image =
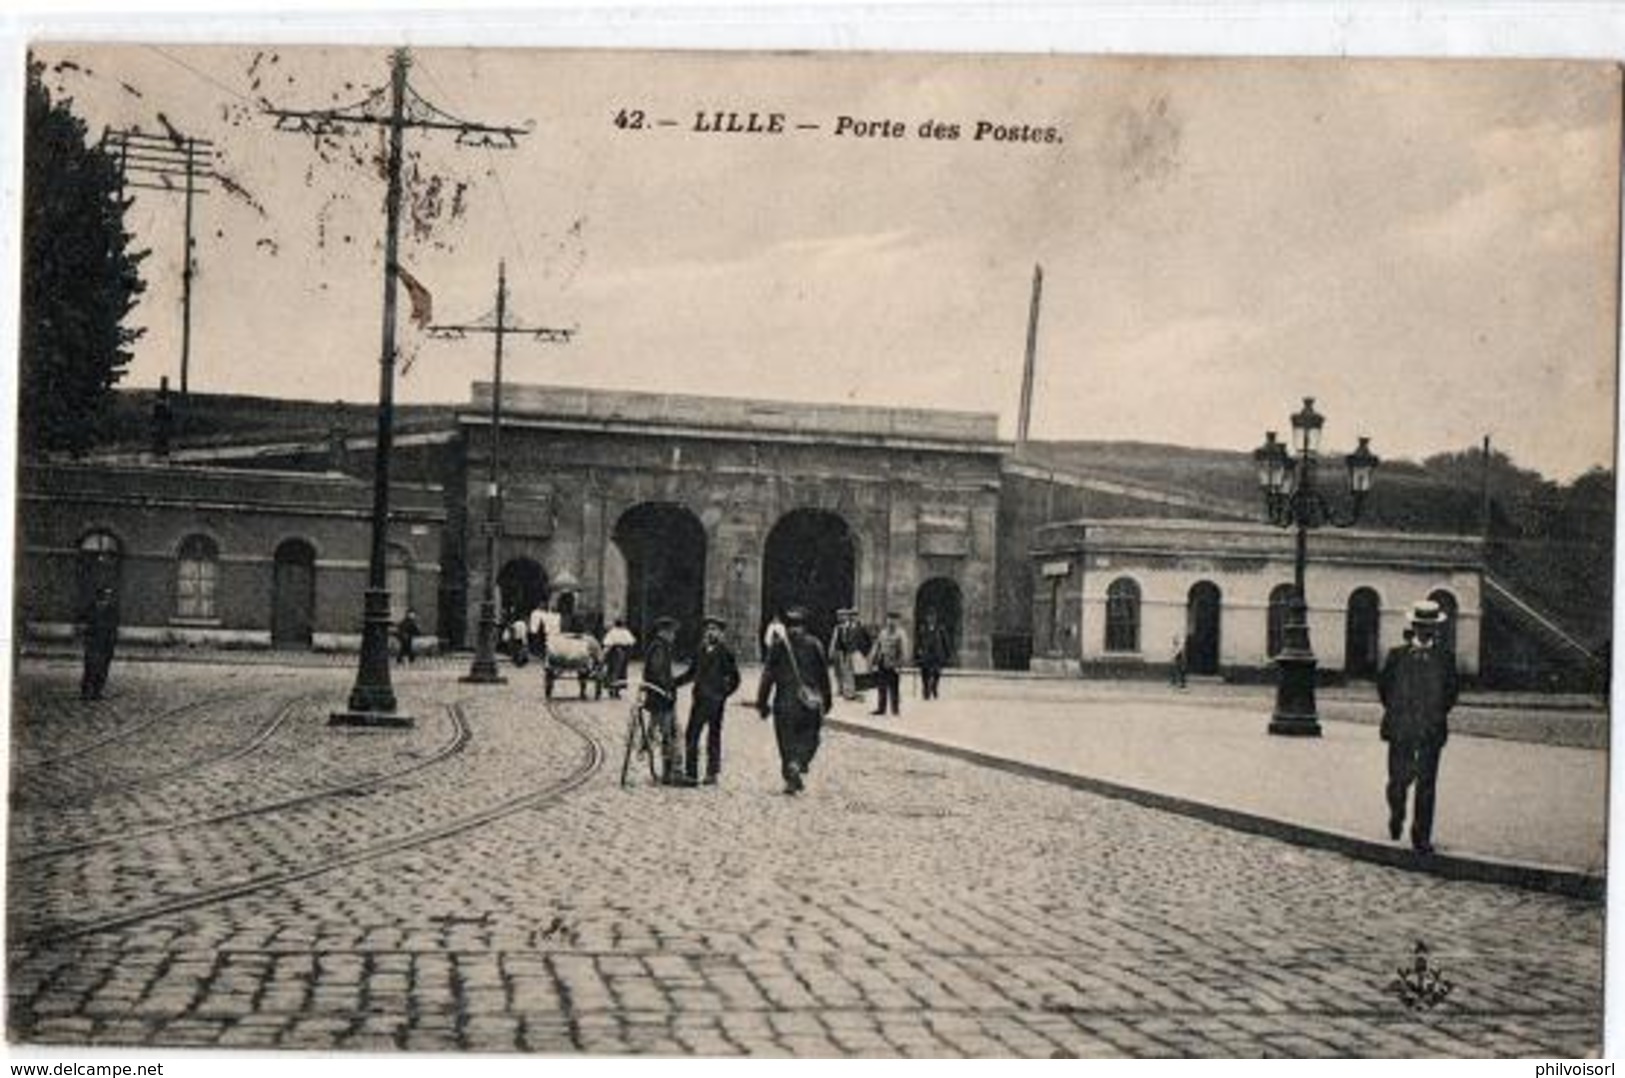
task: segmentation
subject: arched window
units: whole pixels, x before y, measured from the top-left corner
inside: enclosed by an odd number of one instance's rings
[[[216,599],[218,574],[218,548],[212,539],[201,535],[192,535],[182,543],[177,553],[175,605],[175,615],[178,619],[201,620],[215,620],[218,616]]]
[[[1136,582],[1126,577],[1114,580],[1107,588],[1105,649],[1109,652],[1139,652],[1141,591]]]
[[[115,535],[105,530],[96,530],[86,534],[79,542],[76,571],[77,571],[78,607],[82,609],[88,606],[101,589],[111,589],[116,599],[119,591],[122,545]]]
[[[1459,616],[1459,605],[1456,598],[1450,591],[1443,589],[1436,589],[1429,594],[1428,598],[1438,604],[1445,619],[1444,623],[1438,632],[1438,645],[1453,654],[1456,650],[1457,640],[1457,620]]]
[[[1284,649],[1284,631],[1295,588],[1293,584],[1280,584],[1270,591],[1267,624],[1267,655],[1272,659]]]

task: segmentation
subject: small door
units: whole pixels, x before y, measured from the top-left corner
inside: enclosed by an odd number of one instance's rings
[[[1202,581],[1193,586],[1188,594],[1187,615],[1187,659],[1189,672],[1199,675],[1215,675],[1219,672],[1220,654],[1220,620],[1222,601],[1220,589],[1212,582]]]
[[[1348,604],[1345,647],[1345,674],[1350,677],[1371,678],[1377,673],[1380,661],[1380,603],[1377,592],[1363,586],[1352,593]]]
[[[315,595],[315,552],[309,544],[300,540],[289,540],[280,545],[276,551],[273,586],[272,646],[291,648],[310,648],[313,636]]]

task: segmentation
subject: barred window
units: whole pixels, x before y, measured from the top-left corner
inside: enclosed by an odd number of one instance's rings
[[[1128,578],[1118,578],[1109,585],[1107,592],[1105,649],[1109,652],[1139,652],[1141,591],[1136,582]]]
[[[218,617],[216,600],[218,572],[218,551],[214,541],[204,536],[193,535],[184,541],[178,551],[177,565],[175,614],[177,618],[211,620]]]

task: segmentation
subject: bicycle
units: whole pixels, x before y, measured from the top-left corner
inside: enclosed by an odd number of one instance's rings
[[[620,778],[621,787],[629,787],[633,756],[636,751],[647,757],[651,782],[659,784],[659,773],[657,769],[655,735],[651,728],[651,720],[646,704],[646,694],[654,694],[669,700],[669,695],[656,686],[643,684],[635,695],[630,710]]]

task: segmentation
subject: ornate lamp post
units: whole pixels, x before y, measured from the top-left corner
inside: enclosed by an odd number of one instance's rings
[[[1283,647],[1276,660],[1279,671],[1277,699],[1269,730],[1271,734],[1312,737],[1321,735],[1315,697],[1316,658],[1310,643],[1305,585],[1308,531],[1325,526],[1349,528],[1358,520],[1380,460],[1369,449],[1369,438],[1361,435],[1357,449],[1345,458],[1351,509],[1347,518],[1339,517],[1317,487],[1320,437],[1325,418],[1315,411],[1313,398],[1304,398],[1304,408],[1291,416],[1293,442],[1290,448],[1277,440],[1276,432],[1268,431],[1265,442],[1253,454],[1269,521],[1277,527],[1296,529],[1294,586],[1283,631]]]

